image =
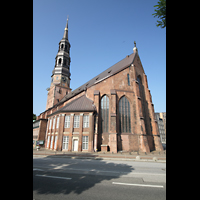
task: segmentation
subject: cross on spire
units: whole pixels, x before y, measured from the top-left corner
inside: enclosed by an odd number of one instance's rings
[[[136,53],[137,52],[136,41],[134,41],[134,45],[133,52]]]

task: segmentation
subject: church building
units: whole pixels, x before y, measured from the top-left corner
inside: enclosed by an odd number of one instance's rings
[[[100,151],[117,153],[119,151],[131,152],[132,151],[149,152],[154,150],[161,151],[163,150],[154,111],[154,106],[148,85],[147,78],[142,65],[135,42],[134,43],[133,53],[127,56],[112,66],[85,83],[73,91],[70,87],[70,44],[68,38],[68,19],[63,37],[59,43],[58,53],[55,58],[55,65],[51,77],[51,83],[49,88],[47,88],[48,93],[47,98],[46,110],[39,115],[34,123],[43,124],[43,128],[38,127],[35,133],[38,137],[43,136],[44,144],[45,148],[58,151],[92,152]]]

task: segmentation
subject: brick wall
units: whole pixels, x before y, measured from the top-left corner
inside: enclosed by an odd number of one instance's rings
[[[139,151],[148,152],[155,149],[162,150],[162,146],[160,140],[159,133],[157,129],[157,124],[154,118],[154,109],[150,92],[147,81],[147,77],[144,72],[139,56],[136,57],[132,65],[112,76],[92,86],[91,87],[58,106],[47,111],[47,114],[43,113],[43,116],[47,118],[48,115],[51,114],[73,100],[85,94],[87,98],[91,99],[96,107],[97,113],[95,114],[96,120],[96,125],[92,124],[92,129],[89,130],[89,150],[91,151],[95,148],[101,149],[101,145],[108,145],[108,147],[114,151],[118,150],[131,151]],[[125,133],[119,133],[119,110],[118,112],[120,98],[124,96],[128,99],[130,105],[131,125],[131,132],[127,134]],[[106,94],[109,99],[109,114],[108,133],[102,133],[101,130],[101,105],[100,107],[101,98]],[[81,134],[88,131],[87,130],[79,129],[66,129],[60,130],[60,132],[58,149],[61,150],[62,143],[62,139],[61,135],[68,133],[70,139],[69,148],[72,149],[73,132],[79,132],[79,150],[81,150],[82,138]],[[139,84],[137,80],[139,76],[141,80],[141,88],[139,91]],[[116,135],[115,140],[112,140],[111,133]],[[127,75],[129,73],[130,85],[128,83]],[[95,131],[96,136],[92,135]],[[50,135],[52,134],[52,130],[50,130]],[[93,141],[95,137],[97,141]],[[95,143],[96,147],[93,147]]]

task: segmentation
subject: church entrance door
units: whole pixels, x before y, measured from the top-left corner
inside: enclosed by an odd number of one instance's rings
[[[78,151],[78,140],[76,139],[74,140],[73,141],[73,151]]]

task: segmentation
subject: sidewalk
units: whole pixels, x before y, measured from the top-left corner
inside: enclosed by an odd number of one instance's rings
[[[143,161],[162,162],[166,162],[166,150],[163,152],[158,152],[154,151],[148,154],[143,153],[131,152],[132,153],[124,152],[118,152],[117,154],[113,154],[109,152],[104,152],[106,153],[100,152],[89,153],[87,152],[66,152],[50,150],[42,148],[38,151],[35,149],[33,149],[33,155],[34,157],[41,156],[61,157],[76,159],[87,159],[106,160],[120,160],[139,161]]]

